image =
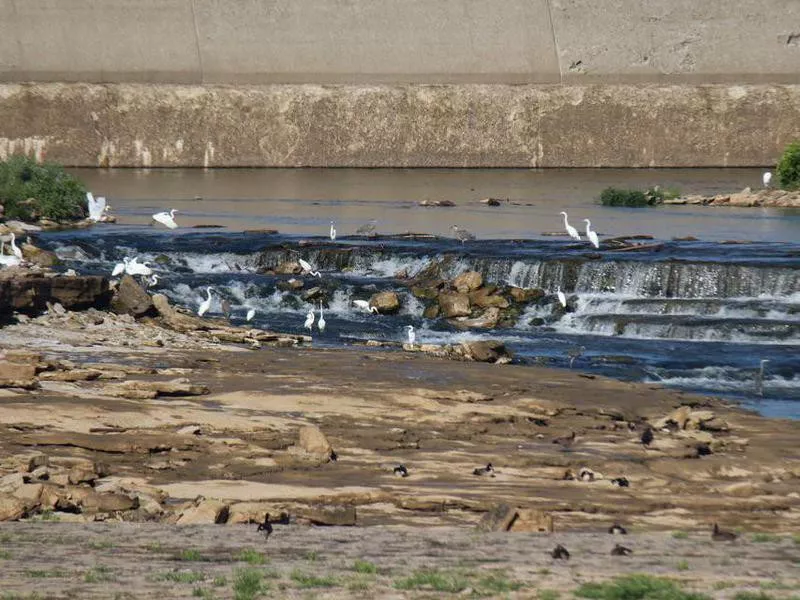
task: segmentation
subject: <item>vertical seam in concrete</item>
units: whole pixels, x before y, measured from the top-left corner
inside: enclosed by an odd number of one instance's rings
[[[555,30],[554,23],[552,15],[551,0],[545,0],[548,18],[554,45],[555,57],[559,72],[559,83],[563,83],[563,74],[560,59],[560,54],[557,36]]]
[[[199,29],[196,16],[195,5],[195,0],[189,0],[191,9],[194,28],[199,71],[200,71],[200,84],[206,83],[205,82],[203,62],[199,38]]]

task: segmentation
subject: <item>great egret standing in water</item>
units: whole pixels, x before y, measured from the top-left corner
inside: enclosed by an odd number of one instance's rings
[[[599,244],[599,240],[596,232],[591,230],[591,223],[589,219],[583,219],[586,223],[586,233],[587,237],[591,243],[595,248],[599,249],[600,245]]]
[[[321,278],[321,275],[319,271],[314,271],[311,264],[304,260],[301,257],[298,261],[303,271],[302,274],[307,274]]]
[[[454,232],[454,236],[463,244],[467,241],[472,241],[476,239],[476,236],[468,230],[461,228],[456,225],[452,225],[451,228]]]
[[[377,307],[371,306],[368,301],[364,300],[357,299],[352,301],[354,305],[366,312],[370,313],[379,314]]]
[[[246,316],[246,320],[247,322],[251,321],[254,317],[256,313],[256,309],[252,308],[250,308],[247,312]]]
[[[212,291],[212,287],[207,287],[208,298],[201,303],[197,312],[198,316],[203,316],[209,309],[211,305],[212,297],[211,293]]]
[[[562,306],[562,307],[566,308],[567,306],[567,301],[566,297],[564,293],[560,288],[560,285],[557,289],[557,293],[556,293],[559,301]]]
[[[105,197],[99,197],[95,199],[91,192],[87,192],[86,194],[88,213],[89,211],[89,219],[95,222],[99,222],[102,218],[103,214],[106,210],[106,201]]]
[[[12,250],[13,255],[17,257],[18,259],[22,260],[23,256],[22,252],[19,247],[16,246],[15,241],[16,236],[14,232],[11,232],[10,235],[11,239],[10,240],[10,246]]]
[[[414,345],[416,340],[416,336],[415,333],[414,328],[411,324],[406,326],[407,334],[407,343],[410,345]]]
[[[772,173],[769,171],[763,173],[762,178],[763,187],[765,188],[769,188],[772,177]]]
[[[563,211],[559,213],[564,216],[564,222],[565,228],[568,233],[570,237],[578,241],[581,241],[581,237],[576,228],[575,228],[568,223],[568,216],[566,212]]]
[[[179,228],[174,219],[174,214],[179,211],[176,209],[172,209],[168,212],[160,212],[152,215],[152,219],[162,224],[171,229]]]
[[[312,307],[306,315],[306,319],[304,323],[304,328],[308,329],[310,333],[312,330],[315,318],[315,314]]]
[[[319,310],[319,318],[317,323],[320,333],[324,332],[326,326],[326,322],[324,318],[323,312],[322,303],[320,303]]]
[[[755,378],[756,388],[756,392],[759,396],[763,397],[763,379],[764,375],[765,367],[770,361],[767,359],[761,359],[760,362],[760,366]]]
[[[149,276],[153,274],[152,269],[148,265],[150,264],[148,260],[143,263],[138,263],[138,257],[135,257],[127,263],[126,268],[126,273],[130,275]]]
[[[158,284],[159,277],[157,274],[153,274],[146,282],[146,287],[149,288],[154,286]]]
[[[335,222],[331,221],[330,224],[330,239],[335,242],[336,236]]]
[[[124,257],[122,262],[116,264],[111,274],[113,276],[117,276],[123,273],[127,270],[127,266],[130,259],[128,257]]]
[[[578,346],[580,347],[570,349],[567,354],[569,358],[569,367],[572,368],[575,360],[583,354],[585,350],[585,346]]]

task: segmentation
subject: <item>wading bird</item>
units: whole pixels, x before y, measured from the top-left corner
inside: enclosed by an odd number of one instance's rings
[[[178,226],[174,219],[174,214],[179,211],[176,209],[172,209],[168,212],[160,212],[152,215],[152,219],[162,224],[171,229],[177,228]]]
[[[88,213],[89,211],[89,219],[95,222],[99,222],[102,218],[104,213],[107,209],[105,197],[99,197],[95,199],[91,192],[87,192],[86,194]]]
[[[10,245],[12,252],[14,256],[21,260],[23,259],[23,255],[21,249],[15,245],[15,241],[16,237],[14,232],[10,232]]]
[[[149,288],[154,286],[158,284],[159,277],[157,274],[153,274],[150,278],[146,280],[146,287]]]
[[[315,314],[312,307],[307,314],[304,324],[304,328],[311,332],[312,330],[315,319]]]
[[[567,354],[569,358],[569,367],[572,368],[575,361],[578,358],[583,354],[585,350],[585,346],[578,346],[580,347],[570,349]]]
[[[566,297],[564,293],[560,288],[560,285],[557,289],[557,290],[556,294],[561,305],[565,308],[567,307],[567,301]]]
[[[297,260],[302,269],[302,274],[307,274],[321,278],[321,275],[319,271],[314,271],[310,263],[301,258]]]
[[[231,310],[231,306],[228,300],[223,298],[220,305],[224,316],[225,316],[226,320],[230,320]]]
[[[326,322],[324,318],[322,304],[320,301],[319,310],[319,318],[317,323],[320,333],[323,333],[326,327]]]
[[[587,237],[593,246],[598,250],[600,246],[599,244],[599,240],[596,232],[591,230],[591,223],[589,219],[583,219],[586,223],[586,233]]]
[[[763,173],[762,178],[763,187],[765,188],[769,188],[772,177],[772,173],[769,171]]]
[[[246,315],[246,320],[247,322],[251,321],[254,317],[256,313],[256,309],[252,308],[249,308]]]
[[[329,234],[332,241],[335,241],[336,237],[335,221],[331,221],[330,224],[330,230]]]
[[[416,337],[415,333],[414,328],[411,324],[406,326],[407,332],[407,342],[410,346],[415,344]]]
[[[210,308],[212,299],[211,291],[212,293],[212,287],[207,287],[207,293],[208,295],[207,299],[202,302],[199,307],[197,312],[198,316],[202,317]]]
[[[355,306],[365,311],[365,312],[377,314],[379,313],[377,307],[371,306],[368,301],[364,300],[357,299],[352,301]]]
[[[564,226],[570,237],[578,241],[581,241],[581,238],[576,228],[575,228],[568,223],[568,216],[566,212],[563,211],[559,213],[564,216]]]
[[[120,275],[125,272],[126,272],[128,263],[130,259],[128,257],[124,257],[122,262],[116,264],[112,272],[112,276],[116,276]]]
[[[138,263],[138,257],[135,257],[127,263],[126,268],[126,273],[133,276],[144,276],[146,277],[152,275],[153,273],[152,269],[148,265],[150,264],[148,260],[143,263]]]
[[[454,232],[454,236],[463,244],[467,241],[472,241],[476,239],[476,236],[468,230],[461,228],[456,225],[452,225],[451,228]]]
[[[761,359],[760,362],[760,366],[758,371],[755,377],[755,382],[756,392],[758,395],[763,397],[763,380],[765,369],[766,364],[770,362],[768,359]]]

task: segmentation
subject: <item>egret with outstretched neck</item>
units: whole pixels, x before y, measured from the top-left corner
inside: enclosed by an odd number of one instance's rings
[[[330,224],[330,239],[335,242],[336,236],[335,222],[331,221]]]
[[[15,241],[16,236],[14,232],[11,232],[10,237],[11,237],[10,244],[11,249],[14,256],[21,260],[23,259],[23,254],[19,247],[16,246]]]
[[[178,226],[174,219],[174,214],[179,211],[176,209],[172,209],[168,212],[160,212],[152,215],[152,219],[162,224],[171,229],[177,228]]]
[[[146,282],[146,287],[149,288],[154,286],[157,285],[159,278],[158,274],[153,274]]]
[[[576,228],[575,228],[568,223],[568,214],[564,211],[559,212],[564,218],[564,225],[566,230],[570,237],[578,241],[581,241],[581,237]]]
[[[560,285],[557,289],[557,293],[556,293],[559,301],[562,306],[562,307],[566,308],[567,306],[567,301],[566,297],[564,293],[560,288]]]
[[[767,365],[770,361],[767,359],[761,359],[760,362],[760,366],[758,371],[756,374],[756,392],[759,396],[763,397],[763,381],[766,363]]]
[[[307,274],[321,278],[321,275],[319,271],[314,271],[311,264],[304,260],[301,257],[298,261],[302,269],[302,274]]]
[[[599,249],[599,240],[596,232],[591,229],[591,223],[589,219],[583,219],[586,223],[586,233],[587,237],[591,243],[595,248]]]
[[[324,332],[326,326],[326,322],[324,318],[322,305],[320,302],[319,309],[319,318],[317,323],[320,333]]]
[[[207,287],[208,298],[201,303],[197,312],[198,316],[202,317],[209,309],[211,305],[212,297],[211,293],[212,291],[212,287]]]
[[[407,334],[407,343],[410,345],[414,345],[416,340],[416,336],[413,325],[408,325],[406,326]]]

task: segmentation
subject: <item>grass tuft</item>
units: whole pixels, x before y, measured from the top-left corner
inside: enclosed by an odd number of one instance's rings
[[[558,600],[560,595],[558,591],[550,589],[540,589],[537,593],[537,600]]]
[[[84,580],[87,583],[93,583],[110,582],[116,580],[113,569],[103,565],[97,565],[85,573]]]
[[[689,570],[689,565],[687,560],[682,560],[677,563],[676,567],[678,571],[685,571]]]
[[[198,550],[194,549],[184,549],[177,558],[177,560],[191,562],[198,562],[207,560]]]
[[[290,574],[290,578],[301,588],[328,587],[335,587],[339,582],[333,577],[328,575],[324,576],[318,576],[313,574],[309,574],[297,569]]]
[[[688,532],[684,531],[676,531],[672,533],[672,537],[675,539],[687,539],[689,536]]]
[[[264,590],[264,586],[262,582],[263,576],[260,570],[256,568],[248,567],[250,568],[239,569],[234,572],[234,596],[235,600],[252,600],[262,594]]]
[[[422,589],[431,589],[435,591],[453,593],[458,593],[469,587],[468,579],[458,574],[445,572],[434,569],[425,569],[417,571],[410,576],[396,581],[393,586],[397,589],[405,590]]]
[[[159,581],[167,581],[190,584],[200,582],[205,580],[206,576],[204,573],[196,571],[170,571],[157,575],[156,579]]]
[[[260,565],[265,564],[266,560],[265,556],[263,554],[252,549],[244,549],[237,555],[236,560],[247,563],[253,565]]]
[[[756,543],[779,542],[781,539],[781,537],[777,535],[768,533],[756,533],[751,537],[752,541]]]
[[[359,573],[366,574],[376,574],[378,570],[376,565],[370,561],[360,560],[355,560],[353,566],[353,570]]]
[[[683,591],[673,580],[642,574],[633,574],[614,578],[612,581],[600,583],[586,583],[582,585],[574,592],[576,596],[598,600],[712,600],[708,595]]]

